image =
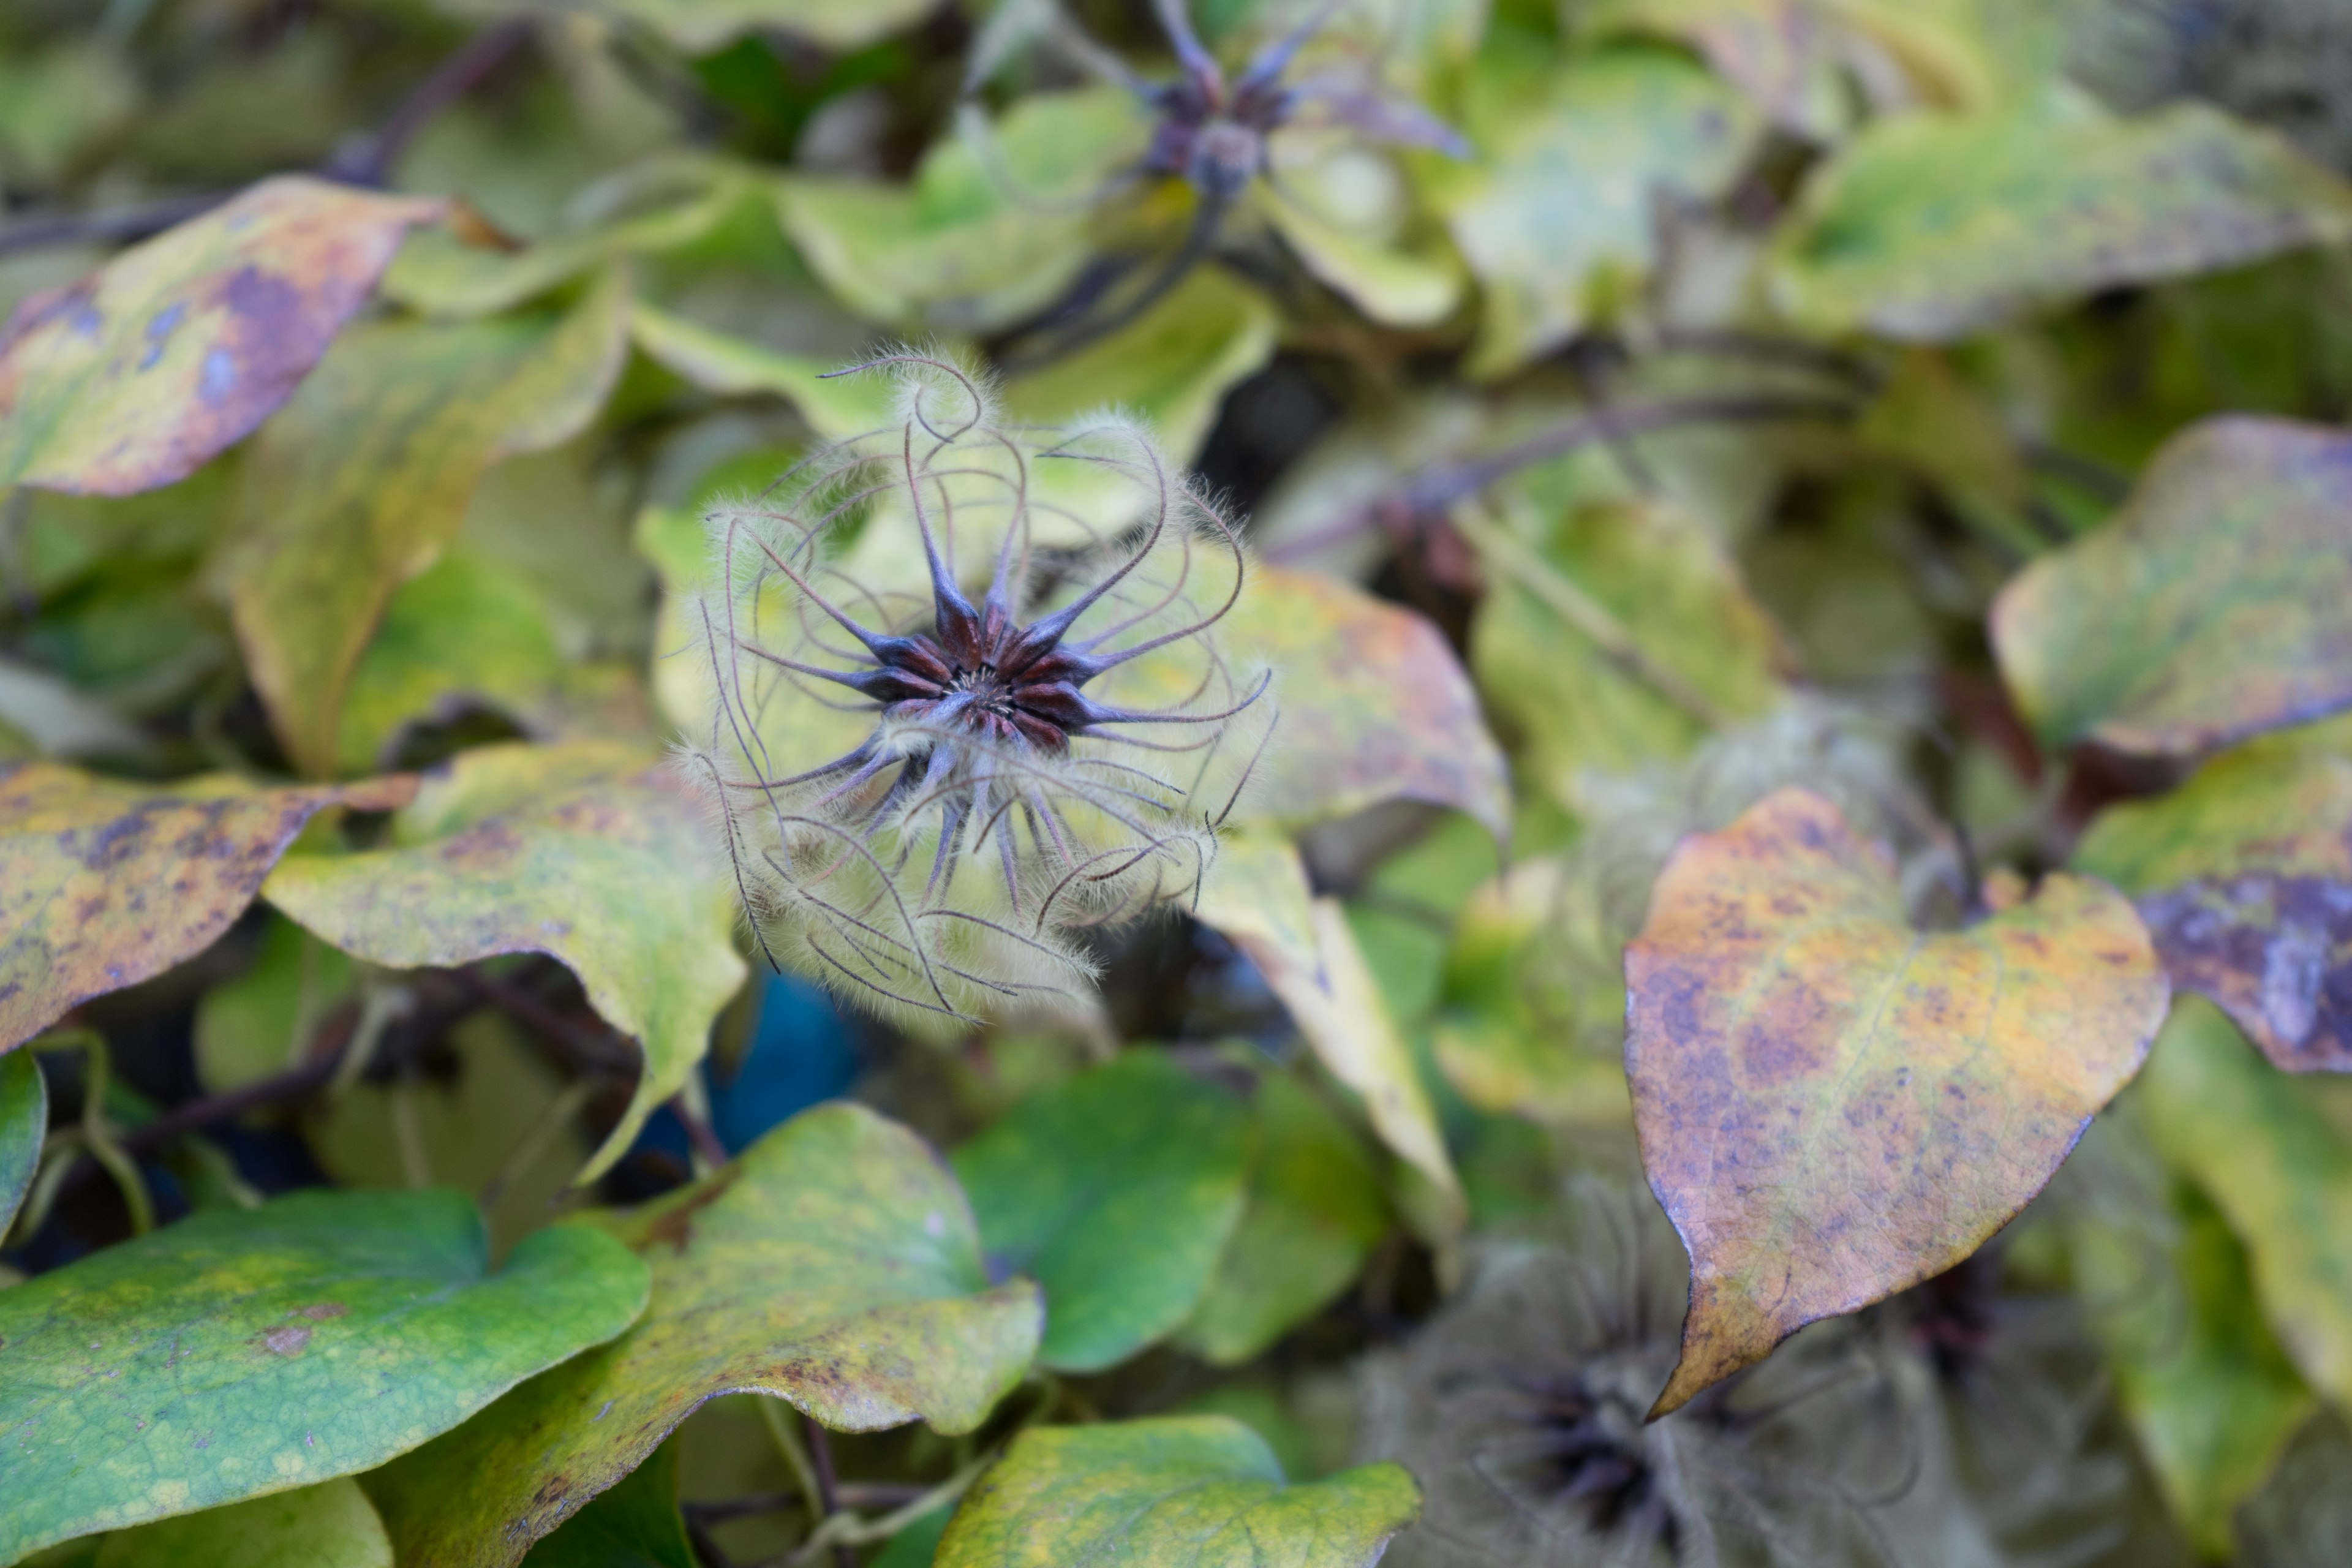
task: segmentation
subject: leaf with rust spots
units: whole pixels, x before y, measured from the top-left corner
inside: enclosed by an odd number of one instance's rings
[[[1326,1068],[1360,1100],[1380,1139],[1430,1181],[1453,1224],[1464,1215],[1462,1192],[1430,1099],[1338,899],[1315,897],[1300,854],[1289,840],[1251,826],[1229,832],[1201,892],[1196,917],[1232,941],[1258,968]]]
[[[1883,118],[1853,139],[1812,175],[1774,247],[1769,289],[1783,313],[1805,330],[1824,334],[1865,331],[1912,342],[1953,342],[2035,310],[2117,287],[2207,272],[2352,236],[2352,189],[2267,132],[2252,129],[2205,105],[2185,104],[2126,121],[2085,109],[2061,114],[2037,104],[1968,117],[1914,115]]]
[[[1653,1411],[1660,1415],[1765,1354],[1804,1323],[1858,1309],[1937,1274],[1972,1253],[2047,1184],[2091,1117],[2137,1071],[2167,1006],[2168,984],[2140,922],[2122,895],[2089,879],[2053,874],[2031,899],[1963,931],[1922,933],[1909,927],[1890,858],[1854,833],[1832,804],[1804,790],[1772,794],[1720,833],[1696,836],[1676,847],[1654,889],[1647,924],[1627,949],[1628,1065],[1644,1169],[1693,1258],[1693,1280],[1679,1364]]]
[[[1081,1563],[1108,1568],[1362,1568],[1379,1561],[1391,1537],[1420,1512],[1420,1489],[1405,1469],[1390,1462],[1360,1467],[1307,1484],[1286,1484],[1281,1466],[1262,1438],[1239,1422],[1222,1415],[1195,1415],[1030,1430],[1017,1437],[1004,1458],[982,1477],[951,1520],[936,1556],[939,1568],[1055,1568]]]
[[[1235,608],[1217,630],[1225,656],[1236,669],[1274,668],[1280,721],[1254,783],[1242,798],[1236,816],[1297,827],[1344,816],[1387,800],[1406,799],[1463,810],[1504,839],[1511,824],[1508,778],[1502,752],[1484,724],[1476,695],[1460,663],[1435,626],[1413,612],[1375,599],[1349,584],[1317,574],[1258,566]]]
[[[627,1248],[592,1227],[559,1224],[527,1237],[495,1275],[472,1201],[457,1192],[348,1193],[308,1191],[249,1210],[213,1209],[0,1292],[0,1431],[8,1435],[7,1508],[0,1510],[0,1561],[12,1561],[49,1542],[273,1494],[370,1468],[456,1426],[522,1380],[624,1331],[646,1304],[647,1269]],[[325,1300],[345,1309],[331,1318],[303,1314]]]
[[[953,1154],[954,1169],[970,1194],[988,1255],[998,1270],[1036,1278],[1049,1308],[1039,1359],[1059,1371],[1097,1372],[1125,1360],[1180,1326],[1209,1287],[1221,1254],[1242,1215],[1255,1130],[1247,1108],[1231,1092],[1190,1075],[1160,1052],[1138,1049],[1031,1098]]]
[[[314,814],[333,805],[380,811],[404,804],[415,790],[415,779],[400,777],[338,786],[259,789],[217,775],[156,788],[100,778],[63,765],[32,762],[0,778],[0,1049],[31,1038],[84,1000],[140,983],[210,946],[247,907],[274,864]]]
[[[2052,746],[2087,738],[2125,752],[2181,756],[2352,706],[2352,434],[2272,417],[2225,416],[2194,425],[2157,453],[2124,510],[2108,526],[2037,561],[2004,587],[1993,608],[1990,629],[2004,675],[2021,711]]]
[[[284,402],[371,293],[409,226],[432,219],[439,202],[387,196],[296,175],[266,180],[226,205],[127,251],[79,283],[26,300],[0,331],[0,491],[19,483],[86,494],[122,495],[174,483],[249,433]]]
[[[712,1021],[741,985],[747,970],[734,949],[734,889],[706,835],[700,809],[648,752],[625,743],[585,742],[550,746],[504,745],[467,750],[428,780],[394,820],[389,847],[354,855],[305,854],[283,862],[263,888],[268,900],[326,942],[375,963],[400,967],[456,966],[503,952],[539,952],[559,958],[579,975],[592,1005],[611,1025],[639,1041],[646,1062],[628,1111],[579,1179],[594,1179],[625,1151],[653,1108],[677,1092],[707,1050]]]
[[[2158,799],[2120,805],[2103,813],[2074,854],[2075,868],[2105,879],[2134,896],[2175,985],[2200,993],[2222,1006],[2278,1068],[2289,1071],[2352,1071],[2352,720],[2339,720],[2251,742],[2206,763],[2186,784]]]
[[[47,1124],[47,1084],[33,1053],[27,1051],[0,1057],[0,1238],[5,1238],[37,1171]]]
[[[2163,1158],[2200,1187],[2245,1246],[2263,1316],[2305,1381],[2339,1406],[2352,1400],[2352,1142],[2313,1091],[2315,1085],[2271,1072],[2224,1015],[2198,997],[2183,998],[2157,1044],[2136,1097]]]
[[[718,1178],[607,1222],[611,1230],[644,1254],[653,1269],[653,1299],[645,1319],[623,1339],[528,1384],[471,1423],[368,1480],[404,1562],[502,1566],[636,1467],[688,1415],[717,1394],[751,1390],[782,1397],[830,1428],[867,1431],[920,1419],[950,1435],[972,1430],[1029,1367],[1044,1315],[1038,1288],[1024,1280],[990,1287],[971,1212],[951,1174],[914,1134],[863,1108],[840,1102],[808,1110],[750,1147]]]
[[[100,1542],[89,1568],[183,1568],[200,1563],[236,1564],[236,1568],[394,1568],[391,1544],[375,1512],[357,1483],[346,1477],[326,1482],[112,1533]]]
[[[477,479],[492,460],[557,445],[580,432],[602,405],[627,354],[626,280],[617,272],[604,275],[564,313],[532,312],[466,322],[379,321],[354,330],[330,352],[298,395],[262,431],[244,460],[229,508],[228,538],[217,564],[253,679],[289,756],[310,774],[331,774],[339,758],[340,715],[352,672],[395,588],[430,566],[458,536]]]

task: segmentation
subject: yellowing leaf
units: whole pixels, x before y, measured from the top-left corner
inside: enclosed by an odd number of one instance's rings
[[[355,1481],[341,1479],[110,1534],[100,1542],[91,1568],[187,1568],[195,1563],[235,1563],[239,1568],[393,1568],[392,1545],[372,1505]]]
[[[2157,454],[2124,510],[2108,526],[2035,562],[2004,588],[1991,613],[1991,635],[2012,695],[2045,742],[2059,746],[2086,738],[2126,752],[2182,755],[2352,705],[2352,521],[2344,498],[2352,469],[2352,437],[2333,429],[2275,419],[2228,416],[2192,426]]]
[[[289,175],[262,183],[221,207],[127,251],[79,283],[25,301],[0,330],[0,490],[19,483],[81,493],[123,495],[175,482],[250,432],[288,398],[374,286],[408,226],[436,216],[439,203],[377,195]]]
[[[1439,196],[1456,243],[1485,290],[1483,321],[1468,368],[1475,375],[1498,374],[1559,346],[1595,321],[1607,321],[1633,304],[1657,259],[1656,203],[1675,198],[1704,199],[1718,194],[1741,167],[1755,139],[1756,117],[1732,90],[1687,58],[1664,50],[1629,49],[1588,55],[1559,72],[1541,102],[1489,130],[1473,120],[1472,132],[1486,157],[1476,170],[1446,179]]]
[[[2223,1007],[2278,1068],[2292,1072],[2352,1070],[2352,721],[2339,720],[2251,742],[2214,759],[2179,789],[2154,800],[2121,804],[2102,814],[2075,852],[2074,866],[2134,895],[2175,986],[2200,993]]]
[[[2180,105],[2136,121],[2031,108],[1971,118],[1917,115],[1886,118],[1857,135],[1813,176],[1777,244],[1769,289],[1781,310],[1809,331],[1828,333],[1865,330],[1899,340],[1935,342],[1961,339],[2031,310],[2114,287],[2215,270],[2352,234],[2352,190],[2271,136],[2201,105]]]
[[[1431,1102],[1338,900],[1313,896],[1299,853],[1288,841],[1260,828],[1229,835],[1201,892],[1197,917],[1234,942],[1260,971],[1322,1063],[1339,1081],[1362,1099],[1373,1128],[1387,1145],[1427,1177],[1455,1219],[1460,1218],[1461,1190]]]
[[[1766,1353],[1803,1323],[1857,1309],[1942,1271],[1974,1251],[2042,1188],[2094,1113],[2136,1072],[2165,1010],[2168,990],[2143,928],[2122,896],[2091,880],[2054,874],[2028,900],[1962,931],[1920,932],[1908,926],[1891,862],[1819,796],[1793,788],[1769,795],[1721,832],[1693,837],[1677,847],[1654,889],[1647,924],[1627,951],[1628,1064],[1645,1171],[1692,1256],[1693,1280],[1679,1364],[1654,1409],[1661,1415]]]
[[[1389,1540],[1419,1512],[1420,1492],[1409,1474],[1395,1464],[1369,1465],[1307,1484],[1286,1486],[1279,1464],[1262,1438],[1231,1417],[1198,1415],[1027,1431],[959,1507],[938,1550],[938,1568],[1060,1568],[1081,1563],[1104,1568],[1364,1568],[1379,1560]]]
[[[580,1179],[592,1179],[620,1157],[652,1109],[677,1092],[707,1050],[711,1022],[740,986],[747,972],[733,945],[734,888],[705,837],[699,809],[651,756],[625,743],[581,742],[551,746],[505,745],[467,750],[426,781],[414,803],[394,818],[390,847],[356,854],[297,856],[281,864],[264,889],[272,904],[333,945],[378,964],[404,967],[460,965],[501,952],[545,952],[574,970],[597,1012],[642,1045],[646,1061],[628,1111]]]
[[[530,1383],[468,1425],[373,1477],[368,1483],[404,1562],[458,1565],[512,1565],[535,1541],[635,1468],[693,1410],[720,1393],[752,1391],[782,1397],[834,1429],[865,1431],[921,1419],[949,1434],[971,1431],[1028,1368],[1044,1317],[1037,1287],[1022,1279],[990,1288],[971,1213],[946,1167],[912,1133],[861,1107],[837,1103],[808,1111],[776,1130],[707,1180],[607,1223],[653,1266],[653,1299],[641,1322],[615,1342]]]
[[[494,458],[557,445],[584,426],[601,405],[626,354],[626,291],[621,276],[606,276],[562,317],[517,316],[457,323],[379,322],[353,331],[327,356],[296,397],[264,428],[242,468],[231,509],[234,535],[221,567],[251,673],[289,754],[307,773],[327,773],[337,762],[341,710],[351,673],[395,587],[429,566],[458,534],[477,478]]]
[[[1459,661],[1434,626],[1410,610],[1377,600],[1349,584],[1318,574],[1257,566],[1239,603],[1217,629],[1227,657],[1237,668],[1267,667],[1278,673],[1272,695],[1282,715],[1255,780],[1241,800],[1237,816],[1296,826],[1338,818],[1391,799],[1407,799],[1460,809],[1504,839],[1510,824],[1508,780],[1501,751],[1485,727],[1477,699]]]
[[[2137,1095],[2159,1152],[2203,1189],[2247,1247],[2256,1291],[2268,1322],[2305,1379],[2339,1405],[2352,1399],[2352,1142],[2315,1100],[2306,1084],[2274,1072],[2252,1053],[2226,1017],[2200,998],[2183,998],[2158,1042]]]
[[[0,1383],[0,1428],[9,1433],[8,1508],[0,1510],[0,1557],[12,1561],[47,1542],[293,1489],[369,1468],[450,1428],[524,1379],[623,1331],[646,1304],[646,1268],[608,1236],[574,1225],[551,1226],[526,1238],[500,1272],[489,1273],[483,1228],[469,1199],[454,1192],[350,1194],[311,1190],[253,1209],[205,1212],[0,1292],[0,1332],[9,1373]]]
[[[244,911],[277,860],[313,815],[333,805],[381,811],[403,805],[415,793],[415,780],[403,777],[341,786],[258,790],[226,777],[206,777],[155,788],[95,777],[58,764],[32,762],[0,778],[0,1049],[33,1037],[81,1001],[144,981],[210,945]]]

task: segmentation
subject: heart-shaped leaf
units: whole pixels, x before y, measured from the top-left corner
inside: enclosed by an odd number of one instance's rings
[[[622,1331],[646,1306],[648,1273],[629,1250],[596,1230],[562,1224],[527,1237],[498,1274],[489,1274],[483,1227],[470,1200],[454,1192],[342,1193],[308,1191],[250,1210],[215,1209],[0,1292],[0,1429],[10,1434],[9,1508],[0,1511],[0,1559],[11,1560],[50,1542],[284,1490],[369,1468],[455,1426],[523,1379]]]
[[[157,788],[98,778],[61,765],[33,762],[0,778],[0,1049],[36,1036],[81,1001],[144,981],[210,945],[246,909],[279,856],[316,813],[334,805],[380,811],[404,804],[416,783],[406,776],[341,786],[258,790],[232,778],[206,777]]]
[[[1628,1064],[1644,1169],[1692,1257],[1693,1277],[1680,1362],[1653,1412],[1661,1415],[1766,1353],[1803,1323],[1853,1310],[1939,1273],[1973,1252],[2047,1184],[2093,1114],[2137,1071],[2167,1006],[2168,984],[2131,905],[2104,884],[2063,874],[2049,876],[2032,898],[1963,931],[1922,932],[1908,925],[1891,861],[1818,795],[1790,788],[1770,795],[1720,833],[1694,836],[1677,847],[1654,888],[1647,924],[1627,949]]]
[[[0,1239],[5,1239],[38,1168],[47,1125],[47,1083],[33,1053],[26,1050],[0,1058]]]
[[[1864,330],[1910,342],[1954,342],[2032,310],[2114,287],[2214,270],[2352,234],[2352,190],[2268,132],[2251,129],[2204,105],[2184,104],[2137,120],[2116,120],[2092,110],[2061,113],[2032,106],[1979,116],[1891,115],[1857,135],[1812,177],[1779,242],[1769,287],[1782,310],[1809,331],[1830,333]]]
[[[1241,1215],[1252,1132],[1248,1110],[1234,1096],[1182,1070],[1160,1053],[1139,1049],[1032,1098],[954,1153],[953,1164],[970,1196],[989,1257],[1003,1271],[1032,1275],[1044,1288],[1048,1314],[1039,1358],[1055,1368],[1089,1373],[1112,1365],[1177,1329],[1200,1299]]]
[[[2102,814],[2075,852],[2074,864],[2134,895],[2175,986],[2201,993],[2225,1008],[2277,1067],[2288,1071],[2352,1071],[2352,721],[2340,720],[2251,742],[2207,763],[2187,784],[2161,798],[2117,805]]]
[[[615,272],[591,286],[572,309],[453,323],[394,321],[368,323],[340,342],[246,455],[229,511],[230,540],[220,565],[251,674],[290,757],[311,774],[330,773],[337,763],[340,713],[349,679],[394,589],[431,564],[459,532],[477,479],[494,458],[550,447],[577,433],[596,413],[625,359],[627,314],[625,280]]]
[[[195,1563],[235,1563],[239,1568],[394,1568],[393,1546],[360,1485],[348,1477],[109,1534],[99,1545],[90,1568],[184,1568]]]
[[[624,1153],[652,1109],[677,1092],[707,1050],[711,1022],[740,986],[747,972],[733,945],[734,889],[707,845],[701,814],[666,769],[639,749],[613,742],[546,746],[508,745],[470,749],[429,779],[394,822],[390,847],[356,854],[305,854],[283,861],[264,887],[269,901],[332,945],[373,963],[398,967],[456,966],[503,952],[544,952],[572,967],[603,1017],[640,1042],[646,1062],[629,1110],[580,1179],[593,1179]]]
[[[1418,1513],[1421,1496],[1411,1476],[1393,1463],[1360,1467],[1309,1484],[1286,1485],[1280,1466],[1262,1437],[1229,1417],[1203,1415],[1028,1431],[1016,1439],[1004,1459],[983,1476],[952,1519],[935,1559],[939,1568],[1054,1568],[1081,1563],[1104,1568],[1364,1568],[1379,1560],[1389,1540]]]
[[[2316,1390],[2340,1405],[2352,1399],[2352,1142],[2311,1094],[2309,1083],[2274,1073],[2260,1060],[2224,1015],[2199,998],[2182,998],[2157,1045],[2138,1092],[2151,1135],[2165,1158],[2201,1187],[2246,1246],[2263,1312],[2298,1369]]]
[[[697,1407],[719,1394],[757,1391],[784,1398],[831,1428],[865,1431],[921,1419],[948,1434],[972,1430],[1027,1368],[1035,1351],[1043,1316],[1036,1286],[1022,1280],[990,1288],[969,1209],[943,1163],[911,1133],[860,1107],[837,1103],[811,1110],[772,1132],[712,1177],[607,1224],[652,1264],[653,1297],[643,1321],[619,1341],[527,1385],[470,1424],[369,1479],[369,1487],[405,1563],[504,1565],[638,1466]]]
[[[2152,460],[2126,508],[2106,528],[2037,561],[2004,588],[1992,611],[1991,634],[2012,695],[2046,742],[2061,746],[2086,737],[2123,752],[2178,755],[2321,716],[2352,703],[2352,513],[2343,499],[2352,470],[2352,435],[2285,420],[2232,416],[2200,422],[2172,440]]]
[[[0,331],[0,491],[19,483],[89,494],[122,495],[176,482],[253,430],[288,398],[374,286],[409,226],[434,217],[438,202],[380,195],[295,175],[263,182],[224,205],[125,252],[78,284],[26,300]]]

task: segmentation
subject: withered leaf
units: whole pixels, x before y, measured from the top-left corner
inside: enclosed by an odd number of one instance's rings
[[[1817,795],[1784,788],[1717,833],[1695,836],[1677,847],[1654,889],[1647,924],[1627,949],[1629,1071],[1644,1167],[1691,1255],[1694,1278],[1679,1364],[1653,1411],[1661,1415],[1769,1352],[1804,1323],[1854,1310],[1938,1273],[1976,1250],[2048,1182],[2092,1115],[2137,1071],[2167,1006],[2168,984],[2137,915],[2118,893],[2089,879],[2053,874],[2032,898],[1961,931],[1921,932],[1909,926],[1891,862]]]
[[[80,282],[25,300],[0,331],[0,490],[19,483],[85,494],[124,495],[176,482],[251,431],[285,401],[373,289],[409,226],[435,217],[439,202],[383,195],[297,175],[264,181],[222,206],[125,252]]]
[[[0,1050],[36,1036],[81,1001],[143,981],[209,946],[245,910],[280,856],[314,814],[333,805],[382,811],[404,805],[415,791],[415,780],[403,776],[338,786],[257,789],[226,777],[204,777],[157,788],[98,777],[58,764],[36,761],[0,777]]]
[[[2086,737],[2126,752],[2179,755],[2328,714],[2352,703],[2352,510],[2345,500],[2352,468],[2352,434],[2275,417],[2228,416],[2192,425],[2155,456],[2124,510],[2106,528],[2038,560],[2004,587],[1991,612],[1991,635],[2012,694],[2046,742],[2061,746]]]
[[[972,1430],[1026,1369],[1039,1343],[1044,1304],[1034,1282],[989,1284],[971,1214],[951,1174],[919,1138],[860,1106],[835,1103],[807,1111],[765,1137],[715,1176],[606,1223],[653,1267],[652,1300],[642,1321],[621,1339],[531,1382],[471,1422],[368,1479],[404,1563],[505,1567],[583,1505],[628,1474],[702,1403],[722,1393],[753,1391],[783,1398],[833,1429],[867,1431],[921,1419],[949,1434]]]
[[[2102,814],[2074,855],[2075,868],[2106,879],[2134,897],[2175,985],[2204,994],[2223,1007],[2278,1068],[2291,1072],[2352,1071],[2352,721],[2339,720],[2252,742],[2211,760],[2180,788],[2155,800],[2120,805]]]

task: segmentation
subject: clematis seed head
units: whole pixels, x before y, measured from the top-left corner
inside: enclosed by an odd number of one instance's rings
[[[697,605],[696,626],[709,675],[709,722],[687,763],[713,800],[745,909],[767,956],[886,1015],[954,1021],[1088,1005],[1092,993],[1089,935],[1194,895],[1272,731],[1271,670],[1232,665],[1216,633],[1244,591],[1249,565],[1234,521],[1132,421],[1110,415],[1053,429],[1008,422],[983,380],[938,355],[898,350],[854,369],[899,381],[895,422],[810,456],[760,496],[714,509],[708,518],[714,583]]]

